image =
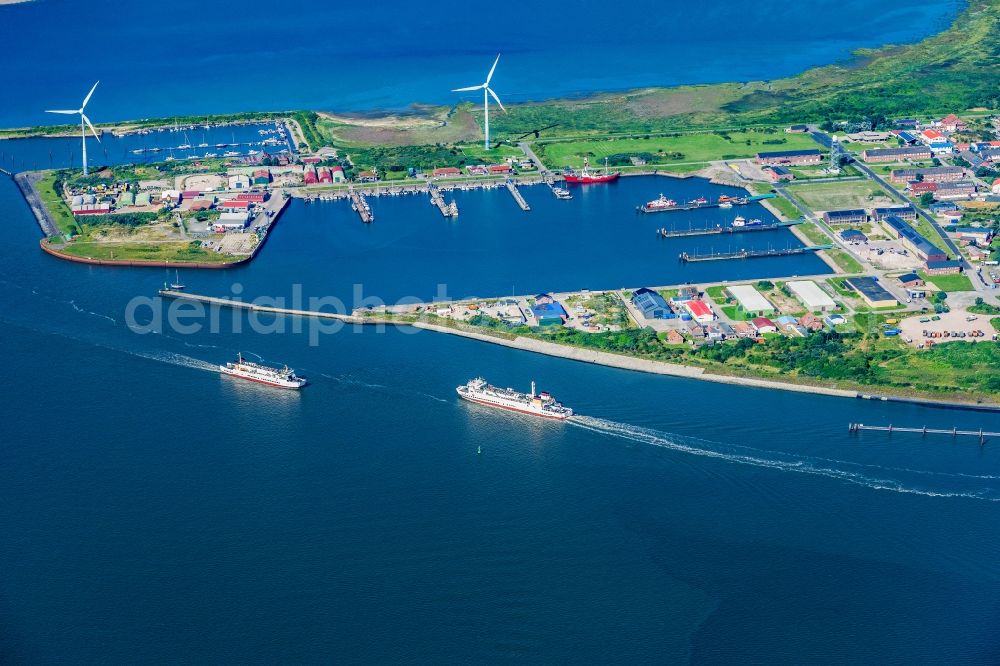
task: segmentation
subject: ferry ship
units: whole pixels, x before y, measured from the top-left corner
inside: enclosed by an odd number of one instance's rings
[[[546,392],[535,395],[535,382],[531,382],[531,390],[530,394],[519,392],[509,388],[503,389],[488,384],[485,379],[480,377],[470,380],[467,384],[457,387],[456,391],[461,398],[483,405],[555,420],[564,420],[573,415],[572,409],[565,407]]]
[[[667,198],[661,193],[658,199],[647,202],[641,209],[645,212],[649,212],[669,209],[677,206],[677,202],[675,200]]]
[[[276,387],[290,389],[299,389],[307,384],[307,379],[296,376],[293,370],[285,366],[279,369],[246,361],[239,353],[236,362],[229,362],[219,366],[220,371],[225,374]]]
[[[618,179],[621,171],[609,172],[607,168],[607,159],[605,169],[603,174],[594,173],[590,172],[589,159],[585,157],[582,171],[578,174],[574,173],[564,175],[565,182],[572,184],[584,184],[605,183],[614,181]]]

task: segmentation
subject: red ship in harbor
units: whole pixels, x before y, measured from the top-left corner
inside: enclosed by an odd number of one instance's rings
[[[612,182],[618,179],[621,174],[621,171],[609,172],[606,163],[604,173],[594,173],[590,171],[588,158],[584,158],[584,165],[582,171],[578,174],[574,173],[564,175],[565,182],[572,184],[588,184]]]

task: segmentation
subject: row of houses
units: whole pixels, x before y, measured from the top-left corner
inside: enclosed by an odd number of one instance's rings
[[[343,166],[336,165],[329,167],[322,166],[317,168],[310,165],[304,168],[303,177],[303,181],[306,185],[315,184],[341,183],[347,180]]]

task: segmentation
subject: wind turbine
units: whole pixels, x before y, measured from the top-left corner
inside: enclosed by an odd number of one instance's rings
[[[499,53],[488,74],[484,83],[480,85],[466,87],[452,90],[452,92],[464,92],[482,89],[484,97],[484,122],[485,136],[484,145],[487,150],[490,150],[489,135],[489,97],[491,96],[502,110],[506,113],[506,111],[497,95],[489,86],[490,82],[498,63],[500,55]]]
[[[95,138],[100,142],[100,138],[90,121],[88,117],[84,114],[84,110],[99,83],[99,80],[94,85],[83,101],[81,107],[77,110],[45,110],[49,113],[68,115],[80,114],[81,120],[82,152],[83,176],[88,175],[88,169],[86,143],[86,128],[89,127]]]

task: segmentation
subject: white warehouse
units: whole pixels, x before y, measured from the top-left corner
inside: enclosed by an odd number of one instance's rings
[[[811,311],[825,311],[835,308],[835,303],[832,298],[828,295],[813,281],[791,281],[787,282],[787,286],[802,303]]]
[[[732,297],[735,298],[744,311],[764,314],[775,311],[775,307],[759,292],[752,285],[739,285],[727,287],[727,290]]]

